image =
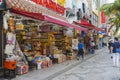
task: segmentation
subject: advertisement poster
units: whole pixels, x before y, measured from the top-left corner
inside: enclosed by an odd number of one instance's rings
[[[78,39],[72,39],[72,49],[77,50],[78,50]]]

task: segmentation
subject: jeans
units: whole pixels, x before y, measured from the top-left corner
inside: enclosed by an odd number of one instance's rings
[[[91,52],[92,52],[93,55],[95,52],[95,50],[93,48]]]
[[[119,53],[113,53],[113,66],[119,66]]]
[[[84,58],[84,54],[83,50],[79,50],[78,53],[78,55],[77,55],[79,59],[81,55],[83,60]]]
[[[83,60],[84,58],[84,54],[80,54],[82,55],[78,54],[79,59],[81,55],[82,57]]]

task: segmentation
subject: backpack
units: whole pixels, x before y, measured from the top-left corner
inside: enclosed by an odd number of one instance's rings
[[[119,42],[115,42],[116,52],[120,53],[120,43]]]

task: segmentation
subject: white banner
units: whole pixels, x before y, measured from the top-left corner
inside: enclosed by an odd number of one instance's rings
[[[72,49],[78,50],[78,39],[72,39]]]

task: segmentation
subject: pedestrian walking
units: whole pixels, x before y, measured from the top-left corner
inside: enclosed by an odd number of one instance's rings
[[[109,53],[112,53],[112,46],[113,40],[109,40],[108,45]]]
[[[120,47],[120,43],[118,42],[118,38],[116,36],[114,39],[114,43],[112,44],[113,50],[112,49],[113,55],[113,66],[119,66],[119,53],[117,49]]]
[[[92,54],[96,53],[95,52],[95,44],[93,40],[90,42],[91,50]]]
[[[84,60],[84,56],[85,50],[84,49],[84,45],[83,41],[79,41],[78,48],[78,56],[77,54],[78,58],[77,56],[78,61],[80,58],[80,56],[82,56],[82,60]]]

